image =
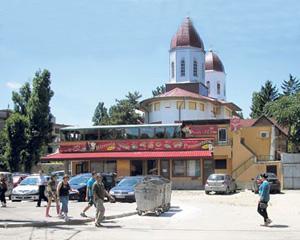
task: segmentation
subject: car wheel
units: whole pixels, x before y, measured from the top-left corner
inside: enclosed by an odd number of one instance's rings
[[[142,216],[143,212],[140,210],[138,210],[138,215],[141,216]]]
[[[211,191],[206,191],[204,192],[208,195],[210,192]]]
[[[156,216],[160,216],[161,212],[160,210],[155,210],[155,214]]]

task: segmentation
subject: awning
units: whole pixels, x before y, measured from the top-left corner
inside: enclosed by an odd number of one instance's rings
[[[192,158],[212,158],[212,151],[205,151],[155,151],[149,152],[151,151],[128,152],[106,152],[72,153],[57,153],[48,155],[42,158],[42,160],[79,160],[100,159],[98,160],[105,159],[156,159],[169,158],[173,159]]]

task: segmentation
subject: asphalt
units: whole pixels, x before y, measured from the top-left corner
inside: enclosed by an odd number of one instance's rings
[[[55,213],[55,206],[53,202],[49,213],[54,217],[48,218],[45,217],[45,207],[46,203],[42,204],[42,207],[37,208],[35,202],[12,202],[8,201],[6,208],[0,208],[0,228],[7,228],[30,227],[44,227],[64,225],[83,225],[94,221],[95,211],[95,207],[91,207],[86,213],[88,217],[84,218],[79,215],[88,203],[83,202],[69,201],[69,214],[70,221],[66,222],[62,219],[58,218]],[[104,221],[109,220],[131,216],[136,214],[136,203],[122,203],[118,202],[116,203],[105,203],[106,212]]]

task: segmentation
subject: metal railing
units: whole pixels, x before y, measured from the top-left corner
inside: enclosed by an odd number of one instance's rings
[[[259,161],[263,162],[268,161],[272,161],[281,160],[279,159],[278,159],[274,156],[276,155],[258,155],[257,158],[258,163]]]

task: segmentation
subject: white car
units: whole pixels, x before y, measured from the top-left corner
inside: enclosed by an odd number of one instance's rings
[[[22,180],[20,184],[12,190],[11,200],[13,201],[32,200],[38,200],[39,196],[39,191],[38,193],[39,188],[38,184],[39,180],[39,175],[32,175],[30,176],[29,176],[23,180]],[[49,177],[47,176],[45,176],[47,179],[48,181]]]

